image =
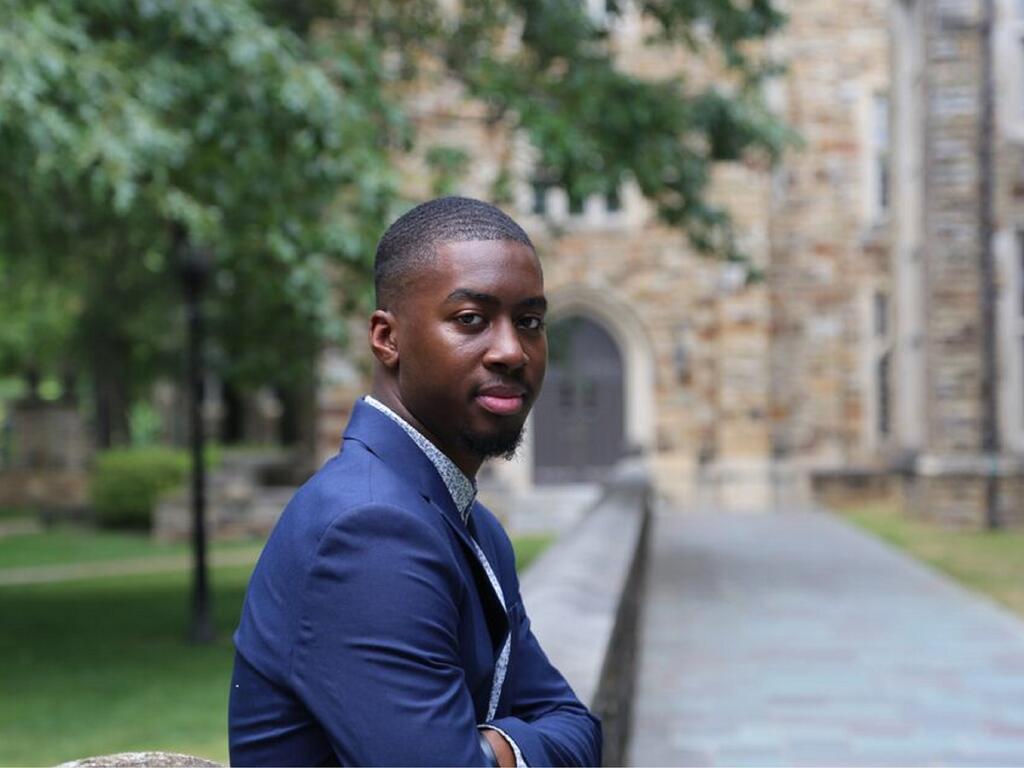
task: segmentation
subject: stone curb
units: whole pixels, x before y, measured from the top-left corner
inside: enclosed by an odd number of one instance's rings
[[[645,473],[636,466],[621,466],[606,487],[604,495],[577,525],[548,549],[522,576],[521,591],[533,630],[550,660],[565,676],[579,698],[601,718],[604,732],[604,765],[623,765],[630,729],[636,653],[651,504],[651,486]]]

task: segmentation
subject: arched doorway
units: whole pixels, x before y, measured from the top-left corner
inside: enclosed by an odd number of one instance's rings
[[[614,339],[600,324],[584,316],[574,315],[557,320],[549,329],[549,364],[543,391],[534,409],[534,480],[538,483],[558,483],[601,480],[625,451],[623,357]]]

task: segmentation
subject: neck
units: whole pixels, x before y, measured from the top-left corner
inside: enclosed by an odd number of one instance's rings
[[[421,421],[407,408],[401,399],[395,387],[391,386],[384,382],[375,381],[371,393],[374,398],[398,415],[421,434],[450,459],[470,480],[474,480],[483,460],[478,456],[447,444],[423,425]]]

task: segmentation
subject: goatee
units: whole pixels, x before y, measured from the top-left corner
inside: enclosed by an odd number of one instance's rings
[[[496,433],[486,434],[475,433],[471,431],[463,431],[459,436],[459,440],[466,449],[482,459],[501,457],[507,460],[512,460],[523,439],[525,431],[524,426]]]

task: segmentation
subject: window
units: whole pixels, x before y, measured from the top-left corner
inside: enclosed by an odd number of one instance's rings
[[[1017,98],[1017,117],[1024,121],[1024,78],[1020,77],[1020,70],[1018,70],[1017,85],[1018,89]],[[1020,30],[1024,25],[1018,24],[1017,41],[1017,59],[1024,67],[1024,30]]]
[[[620,194],[617,186],[605,194],[605,202],[606,210],[610,213],[621,212],[622,206]]]
[[[581,195],[575,194],[570,190],[568,193],[568,208],[570,215],[577,216],[582,214],[584,210],[584,197]]]
[[[1024,231],[1019,231],[1017,237],[1018,265],[1018,296],[1019,300],[1018,307],[1018,313],[1021,318],[1024,318]]]
[[[888,334],[889,323],[888,312],[889,308],[888,296],[884,293],[880,291],[876,291],[874,295],[873,311],[874,317],[874,329],[876,337],[885,338]]]
[[[532,195],[531,212],[535,215],[544,215],[548,212],[547,197],[548,191],[552,186],[545,181],[539,180],[535,180],[531,182]]]
[[[529,195],[524,201],[533,215],[562,221],[566,224],[570,221],[588,225],[610,223],[621,222],[624,203],[621,188],[617,185],[590,195],[576,194],[566,185],[559,183],[558,175],[542,166],[536,166],[529,182]]]
[[[876,426],[879,436],[885,437],[889,435],[891,430],[891,352],[886,352],[878,359],[876,372],[877,422]]]
[[[1012,31],[1013,61],[1012,67],[1015,72],[1016,83],[1014,88],[1016,100],[1013,113],[1017,121],[1024,121],[1024,77],[1022,73],[1024,69],[1024,0],[1015,0],[1011,24]]]
[[[1020,410],[1019,429],[1024,433],[1024,230],[1017,232],[1016,245],[1017,268],[1016,272],[1017,282],[1017,299],[1014,303],[1015,307],[1014,340],[1018,355],[1019,374],[1018,381],[1020,392],[1018,393]]]
[[[861,370],[861,384],[865,405],[862,424],[864,446],[871,451],[885,450],[894,436],[895,385],[894,374],[896,363],[894,335],[889,287],[884,284],[876,284],[862,294],[859,303],[861,307],[861,336],[864,355]]]
[[[888,94],[875,94],[873,101],[872,115],[873,181],[874,189],[872,193],[874,211],[877,217],[886,214],[890,205],[890,133],[889,127],[890,103]]]

